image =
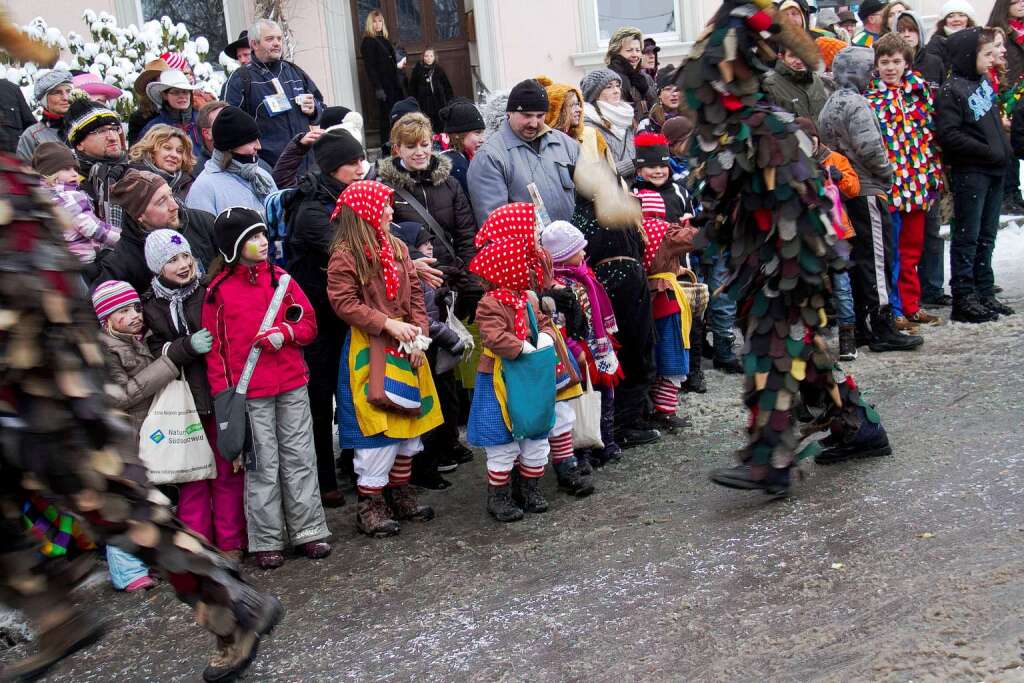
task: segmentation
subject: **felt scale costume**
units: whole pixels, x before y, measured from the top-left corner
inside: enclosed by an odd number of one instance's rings
[[[744,401],[750,411],[747,445],[738,452],[740,466],[715,470],[710,477],[718,485],[783,494],[789,489],[791,467],[800,459],[817,454],[820,463],[892,452],[876,412],[864,402],[854,381],[836,365],[821,334],[826,322],[824,306],[830,292],[829,270],[848,267],[833,249],[838,237],[832,225],[820,168],[813,158],[811,140],[796,127],[793,115],[766,103],[761,81],[768,68],[763,60],[771,56],[769,37],[791,49],[813,70],[821,57],[807,35],[777,24],[770,0],[725,1],[681,68],[676,80],[697,120],[688,152],[691,183],[706,182],[701,195],[703,213],[694,221],[703,226],[703,236],[729,249],[732,275],[723,288],[739,305],[739,318],[745,331],[744,364],[745,372]],[[801,399],[809,406],[821,406],[825,410],[811,427],[832,430],[830,447],[822,453],[816,442],[802,447],[793,409]]]

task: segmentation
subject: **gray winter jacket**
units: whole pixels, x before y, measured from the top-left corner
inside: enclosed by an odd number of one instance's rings
[[[494,135],[490,135],[471,161],[467,176],[471,202],[479,226],[497,208],[511,202],[531,202],[527,186],[535,182],[551,220],[570,220],[575,208],[575,186],[571,177],[580,153],[579,143],[561,132],[548,128],[539,135],[539,152],[515,134],[506,120]]]
[[[869,83],[874,61],[873,49],[860,47],[848,47],[839,52],[833,63],[833,78],[840,89],[830,96],[820,114],[818,122],[821,143],[847,157],[860,178],[861,190],[859,196],[888,195],[892,185],[893,168],[890,163],[878,120],[867,101],[861,94]]]
[[[137,439],[139,431],[148,413],[153,397],[178,375],[178,369],[168,356],[154,357],[148,346],[140,339],[104,331],[100,336],[100,340],[108,355],[111,383],[105,387],[105,391],[113,406],[128,413]]]

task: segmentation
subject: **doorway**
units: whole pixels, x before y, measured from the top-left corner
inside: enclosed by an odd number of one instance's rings
[[[378,105],[364,67],[359,47],[362,40],[366,18],[370,11],[377,9],[383,13],[390,40],[398,50],[404,51],[407,59],[403,74],[407,80],[425,49],[431,46],[435,51],[437,61],[449,78],[455,95],[472,98],[472,80],[466,19],[463,0],[350,0],[354,25],[360,96],[366,110],[362,112],[365,124],[367,148],[372,146],[371,138],[379,144],[376,109]]]

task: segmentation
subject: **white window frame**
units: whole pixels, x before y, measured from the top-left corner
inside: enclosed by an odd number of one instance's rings
[[[690,48],[703,29],[707,19],[703,5],[703,0],[674,0],[678,31],[650,34],[661,48],[660,57],[663,62],[670,60],[677,62],[688,53]],[[573,66],[588,69],[603,65],[608,41],[600,38],[600,27],[598,17],[597,0],[578,0],[580,33],[579,40],[580,52],[571,55]]]

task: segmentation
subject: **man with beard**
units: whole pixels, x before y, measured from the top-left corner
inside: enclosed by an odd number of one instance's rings
[[[84,95],[73,100],[64,118],[64,134],[68,145],[75,151],[84,180],[81,188],[92,199],[97,217],[117,228],[121,228],[121,210],[111,202],[110,195],[112,186],[123,177],[130,163],[126,153],[121,120],[115,112],[89,99]]]
[[[114,250],[102,260],[94,285],[110,280],[128,281],[139,293],[148,290],[152,277],[145,260],[144,247],[147,235],[152,231],[165,228],[176,230],[186,238],[191,246],[193,255],[204,269],[208,268],[216,253],[213,237],[214,216],[201,210],[186,208],[174,197],[170,187],[164,179],[152,172],[130,169],[111,191],[111,201],[123,212],[121,238]]]

